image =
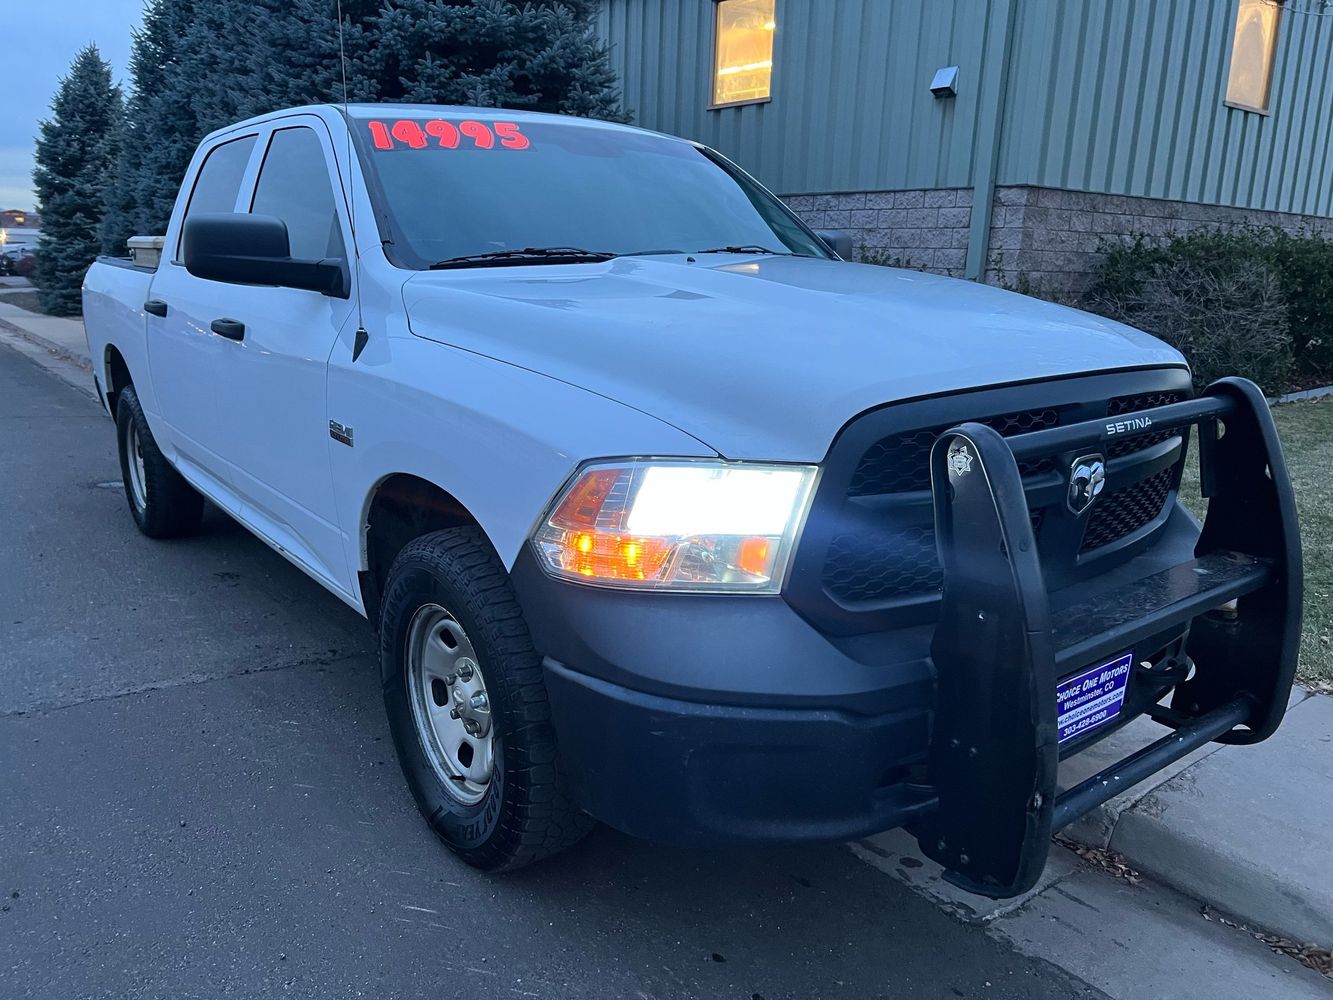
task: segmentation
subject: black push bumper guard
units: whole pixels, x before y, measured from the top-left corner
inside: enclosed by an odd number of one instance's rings
[[[1243,379],[1223,379],[1194,399],[1122,417],[1047,429],[1006,438],[981,423],[965,423],[944,433],[932,448],[931,464],[938,543],[944,575],[941,615],[931,648],[937,675],[937,697],[928,769],[937,803],[913,827],[924,853],[944,866],[946,879],[974,893],[995,898],[1014,897],[1034,887],[1044,867],[1053,833],[1132,785],[1210,741],[1234,744],[1258,743],[1272,734],[1284,716],[1295,674],[1301,625],[1302,568],[1299,532],[1292,488],[1267,402],[1257,386]],[[1066,466],[1123,438],[1188,426],[1199,427],[1202,493],[1210,502],[1193,560],[1057,612],[1051,610],[1018,466],[1026,458],[1062,456]],[[1148,714],[1172,730],[1164,738],[1058,795],[1057,679],[1098,664],[1172,628],[1188,633],[1185,648],[1195,673],[1175,688],[1169,707],[1155,706]]]

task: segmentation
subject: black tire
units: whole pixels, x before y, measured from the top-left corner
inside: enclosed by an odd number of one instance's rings
[[[136,525],[144,535],[154,538],[179,537],[197,532],[201,524],[204,499],[167,461],[155,441],[132,386],[126,386],[118,395],[116,409],[117,439],[122,476],[127,501]],[[131,467],[136,460],[132,452],[136,445],[141,463],[141,473]]]
[[[433,532],[409,543],[393,561],[381,606],[380,637],[383,695],[400,765],[421,812],[438,837],[467,864],[486,871],[512,870],[535,862],[576,844],[595,823],[569,799],[560,769],[542,668],[506,573],[482,531],[472,526]],[[409,687],[408,639],[417,612],[432,606],[443,608],[461,625],[475,653],[490,701],[494,729],[493,772],[479,802],[461,802],[442,781],[415,719]]]

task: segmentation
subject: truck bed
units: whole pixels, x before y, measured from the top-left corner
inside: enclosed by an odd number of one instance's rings
[[[118,351],[131,371],[147,371],[144,302],[148,299],[154,270],[122,258],[99,257],[85,276],[83,292],[83,312],[90,359],[98,387],[99,397],[110,413],[108,396],[114,386],[110,366],[112,352]],[[141,398],[148,412],[156,411],[155,400]]]

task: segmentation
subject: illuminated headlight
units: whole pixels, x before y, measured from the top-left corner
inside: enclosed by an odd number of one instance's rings
[[[814,467],[682,460],[662,462],[620,462],[585,466],[556,499],[533,539],[543,567],[554,576],[591,584],[628,589],[717,592],[778,593],[804,517],[817,471]]]

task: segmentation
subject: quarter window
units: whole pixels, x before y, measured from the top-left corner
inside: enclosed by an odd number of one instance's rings
[[[712,105],[719,106],[767,100],[771,95],[775,28],[775,0],[716,0],[715,58]]]
[[[267,215],[282,219],[287,226],[292,256],[299,259],[343,258],[345,253],[334,193],[323,148],[316,133],[310,127],[279,129],[273,135],[262,166],[251,208],[253,214]]]
[[[1266,113],[1269,109],[1272,78],[1282,9],[1282,0],[1240,0],[1235,30],[1226,98],[1226,103],[1241,109]]]

